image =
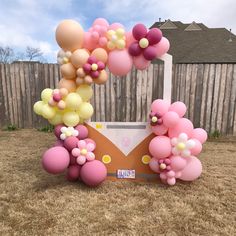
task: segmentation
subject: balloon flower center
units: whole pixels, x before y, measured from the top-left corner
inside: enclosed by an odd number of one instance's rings
[[[70,60],[66,57],[64,57],[63,60],[64,63],[68,63],[69,61]]]
[[[87,150],[86,149],[82,149],[81,152],[82,155],[86,155],[87,154]]]
[[[166,167],[167,167],[165,163],[161,163],[159,167],[161,167],[159,168],[163,170],[166,169]]]
[[[93,71],[97,71],[98,67],[99,66],[95,63],[94,62],[91,66],[91,68]]]
[[[178,143],[177,145],[177,149],[183,151],[185,149],[186,145],[185,144],[181,142],[182,143]]]
[[[139,46],[142,48],[147,48],[149,46],[149,42],[146,38],[142,38],[139,42]]]
[[[157,122],[158,120],[159,119],[155,116],[153,116],[151,120],[153,123]]]
[[[66,131],[65,134],[67,136],[71,136],[72,134],[72,132],[70,131]]]

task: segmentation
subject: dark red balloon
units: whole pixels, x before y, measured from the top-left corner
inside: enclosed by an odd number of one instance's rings
[[[136,24],[133,28],[132,33],[134,38],[139,41],[141,39],[145,37],[146,37],[147,33],[147,29],[145,25],[141,24]]]
[[[139,56],[141,54],[142,50],[137,42],[135,42],[131,44],[129,48],[129,54],[132,56]]]
[[[156,48],[154,46],[150,46],[146,48],[143,50],[143,55],[145,59],[150,61],[151,60],[152,60],[156,57],[157,53]]]
[[[147,34],[146,38],[148,39],[149,43],[149,45],[153,45],[159,43],[162,38],[162,33],[160,29],[156,28],[152,28]]]

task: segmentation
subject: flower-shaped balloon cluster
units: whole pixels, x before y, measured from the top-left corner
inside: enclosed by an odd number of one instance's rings
[[[199,177],[202,171],[202,164],[196,156],[202,151],[202,144],[207,140],[207,133],[201,128],[194,129],[192,122],[186,118],[182,118],[186,111],[186,107],[182,102],[178,102],[171,104],[169,104],[163,100],[159,99],[153,102],[151,106],[150,121],[151,129],[157,136],[152,139],[149,145],[149,151],[152,156],[149,166],[154,172],[159,173],[162,181],[170,185],[174,185],[177,178],[187,181],[192,181]]]
[[[49,101],[48,100],[48,104],[52,107],[53,107],[57,106],[60,110],[64,110],[66,106],[65,101],[62,99],[66,99],[65,98],[68,94],[68,90],[66,88],[63,88],[59,89],[55,89],[53,90],[52,95]]]
[[[107,33],[108,40],[107,47],[109,50],[120,49],[124,49],[126,45],[125,36],[125,30],[123,28],[119,28],[115,30],[109,30]]]
[[[69,137],[77,137],[79,135],[79,131],[77,130],[73,127],[65,127],[65,126],[61,128],[60,131],[61,131],[60,138],[62,140],[64,140]]]

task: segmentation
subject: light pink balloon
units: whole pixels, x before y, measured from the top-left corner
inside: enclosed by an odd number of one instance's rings
[[[163,37],[162,37],[161,41],[157,44],[156,43],[155,47],[157,51],[157,56],[155,57],[159,58],[166,53],[167,53],[170,47],[170,44],[167,38]]]
[[[186,158],[187,164],[185,168],[181,171],[181,174],[180,179],[186,181],[192,181],[196,179],[201,175],[202,171],[202,165],[199,159],[194,156],[189,156],[191,157]]]
[[[102,26],[109,27],[109,24],[107,20],[103,18],[98,18],[94,20],[93,25],[93,26],[98,25]]]
[[[201,153],[202,149],[202,145],[200,141],[197,139],[193,139],[195,143],[195,146],[190,150],[192,154],[192,155],[196,156]]]
[[[83,48],[90,50],[92,50],[96,48],[97,46],[96,40],[95,42],[92,38],[92,36],[91,32],[85,32],[84,35]]]
[[[130,48],[129,47],[134,41],[136,41],[133,36],[132,32],[127,32],[125,33],[126,39],[126,48]]]
[[[173,127],[178,123],[180,119],[178,114],[176,112],[170,111],[166,113],[163,117],[163,123],[166,127],[170,128],[168,127]]]
[[[149,66],[151,62],[145,59],[142,54],[136,57],[133,57],[133,61],[134,65],[136,68],[136,69],[143,70],[147,68],[149,67],[147,66]]]
[[[107,174],[107,170],[105,166],[102,162],[97,160],[92,160],[94,161],[87,162],[83,165],[80,171],[80,176],[83,182],[87,185],[91,187],[95,187],[102,183],[106,178]]]
[[[118,23],[115,23],[111,24],[108,28],[108,30],[115,30],[119,28],[125,29],[124,28],[124,26],[122,24]]]
[[[173,111],[177,113],[179,116],[180,117],[182,118],[185,114],[187,109],[186,105],[182,102],[176,101],[178,102],[174,102],[173,105],[172,103],[169,109],[169,111]]]
[[[163,135],[167,133],[168,129],[167,127],[162,124],[161,125],[151,126],[151,129],[154,134],[159,135]]]
[[[85,143],[92,143],[95,147],[96,149],[96,142],[93,140],[89,138],[85,138],[87,139],[83,139],[87,142]]]
[[[171,167],[174,171],[178,171],[184,169],[187,163],[185,159],[179,156],[173,156],[170,158],[171,162]]]
[[[159,168],[159,164],[157,159],[153,158],[152,158],[149,163],[149,166],[152,171],[156,173],[159,173],[160,172]]]
[[[166,112],[167,114],[170,105],[169,102],[166,101],[161,99],[158,99],[152,102],[154,103],[151,104],[151,108],[152,112],[157,113],[161,116],[163,116]]]
[[[177,137],[182,133],[185,133],[189,136],[187,137],[191,137],[193,132],[193,125],[191,121],[185,118],[181,118],[177,124],[177,125],[172,128],[169,128],[168,135],[170,138]]]
[[[199,140],[203,145],[204,141],[205,143],[207,139],[207,133],[204,129],[200,128],[197,128],[193,130],[192,138]]]
[[[132,58],[129,54],[126,48],[122,50],[114,50],[109,53],[108,60],[108,67],[111,73],[118,76],[122,76],[126,75],[131,71],[132,67]]]
[[[54,174],[58,174],[64,172],[64,170],[68,167],[70,160],[69,152],[63,147],[53,147],[49,149],[43,154],[42,163],[43,168],[49,173]]]
[[[149,145],[149,151],[153,157],[159,159],[168,157],[171,155],[171,151],[172,145],[171,147],[170,139],[168,137],[164,136],[157,136],[152,139]]]

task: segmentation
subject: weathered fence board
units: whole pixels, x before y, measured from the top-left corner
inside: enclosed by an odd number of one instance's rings
[[[178,64],[173,65],[172,96],[172,102],[179,100],[184,102],[188,108],[186,116],[192,120],[195,126],[199,126],[204,128],[209,132],[213,132],[217,130],[224,134],[236,134],[236,65],[232,64]],[[126,77],[117,77],[110,74],[108,82],[103,86],[93,85],[94,95],[91,101],[95,111],[92,121],[146,121],[152,100],[163,97],[163,63],[151,64],[147,70],[143,71],[132,70]],[[26,63],[21,62],[12,64],[0,64],[0,127],[10,124],[14,124],[21,128],[36,127],[44,127],[48,122],[33,113],[33,104],[40,99],[40,93],[45,88],[55,88],[60,80],[59,66],[54,64]]]

